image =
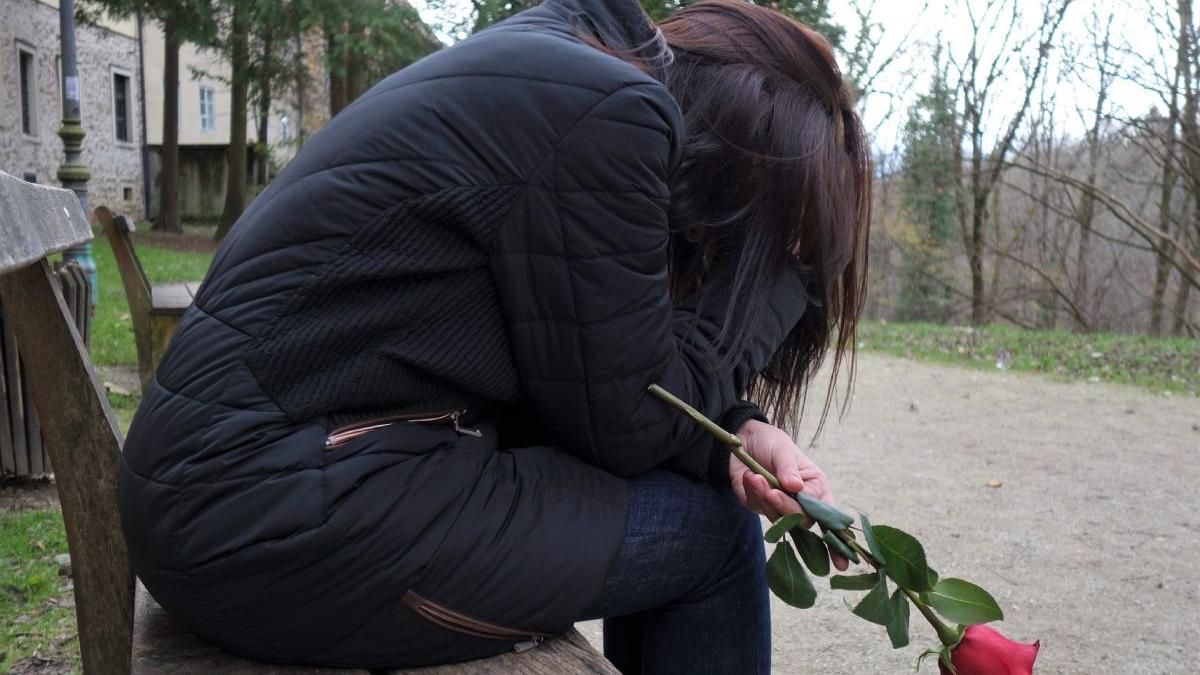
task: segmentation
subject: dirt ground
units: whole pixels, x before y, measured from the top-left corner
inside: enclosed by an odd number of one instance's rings
[[[997,597],[1007,618],[994,626],[1015,639],[1042,641],[1037,673],[1119,674],[1200,673],[1200,400],[1166,397],[1129,386],[1057,382],[1043,377],[932,366],[880,356],[862,356],[853,407],[843,422],[832,421],[811,454],[830,476],[843,507],[868,513],[873,523],[899,526],[922,539],[931,564],[944,576],[957,576],[980,583]],[[918,654],[937,639],[914,611],[913,644],[893,652],[882,628],[852,616],[842,602],[861,595],[831,591],[823,580],[817,607],[800,611],[777,602],[773,607],[774,672],[836,674],[911,673]],[[600,644],[597,621],[579,625],[592,642]]]

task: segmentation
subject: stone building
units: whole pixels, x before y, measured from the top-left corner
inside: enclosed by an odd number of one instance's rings
[[[106,205],[118,211],[142,216],[144,203],[143,164],[143,135],[138,28],[135,21],[100,20],[97,25],[78,25],[76,32],[82,117],[85,133],[82,158],[92,171],[88,185],[90,206]],[[3,0],[0,15],[0,170],[40,183],[58,184],[57,169],[64,158],[62,140],[57,135],[62,119],[58,0]]]

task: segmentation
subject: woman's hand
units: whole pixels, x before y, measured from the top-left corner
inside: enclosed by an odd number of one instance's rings
[[[748,454],[779,479],[784,489],[790,492],[802,492],[831,504],[836,504],[824,472],[801,451],[788,434],[775,427],[756,420],[749,420],[737,431]],[[773,521],[786,514],[802,512],[796,500],[783,491],[772,489],[766,479],[756,474],[738,460],[735,455],[731,455],[729,468],[732,487],[743,505]],[[834,566],[839,570],[846,570],[849,564],[846,559],[831,553]],[[806,526],[813,525],[811,519]]]

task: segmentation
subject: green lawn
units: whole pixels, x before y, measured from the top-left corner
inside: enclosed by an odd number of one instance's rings
[[[859,343],[862,349],[920,360],[994,370],[1001,369],[1049,374],[1063,379],[1125,383],[1141,386],[1157,392],[1200,396],[1200,340],[1105,334],[1079,334],[1057,331],[1028,331],[1010,326],[989,326],[981,329],[916,323],[863,322],[859,328]]]
[[[67,577],[60,576],[54,557],[67,552],[66,538],[58,509],[38,509],[17,511],[0,511],[0,672],[12,672],[14,664],[21,662],[21,670],[58,673],[79,671],[78,641],[75,632],[74,600]]]
[[[94,364],[101,365],[134,364],[137,360],[126,297],[110,246],[102,235],[94,241],[94,255],[98,269],[100,292],[92,327],[91,356]],[[146,275],[153,284],[201,280],[212,260],[212,251],[182,251],[135,243]]]

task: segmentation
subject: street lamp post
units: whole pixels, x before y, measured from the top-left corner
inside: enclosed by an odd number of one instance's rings
[[[58,133],[63,142],[66,160],[59,167],[57,175],[63,187],[73,190],[77,195],[84,212],[88,214],[87,183],[90,177],[90,172],[82,160],[82,144],[85,134],[81,121],[80,86],[76,53],[74,0],[59,0],[62,90],[62,125]],[[91,243],[87,242],[64,251],[64,259],[77,261],[89,276],[92,306],[95,307],[98,296],[98,281]]]

